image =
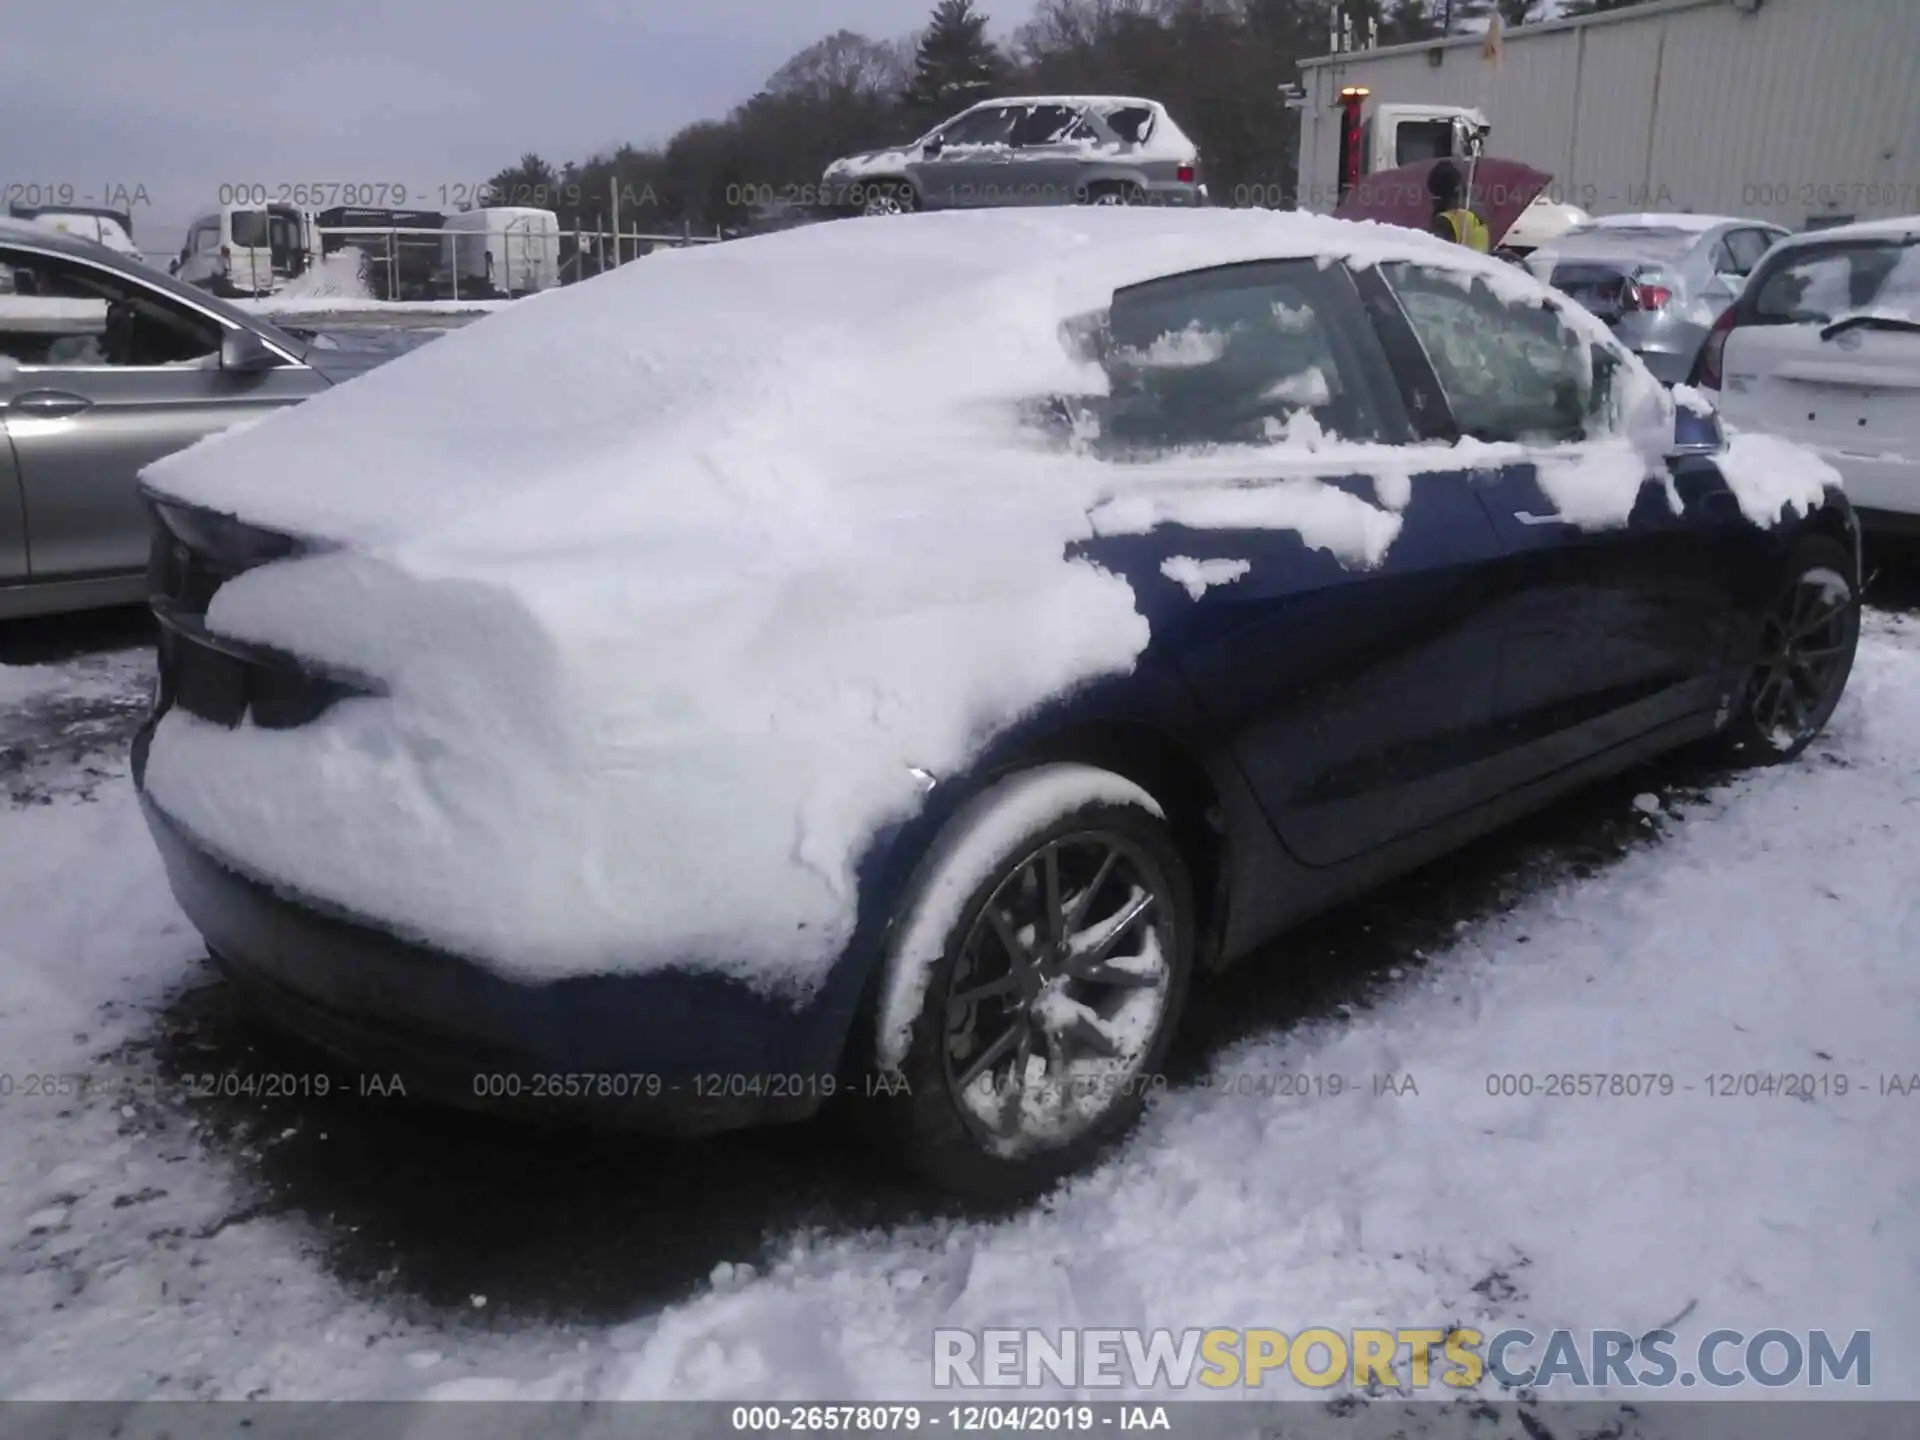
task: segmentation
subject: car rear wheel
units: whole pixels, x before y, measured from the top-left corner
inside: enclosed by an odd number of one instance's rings
[[[868,216],[907,214],[917,208],[916,198],[910,186],[900,181],[878,181],[865,186],[860,205],[860,214]]]
[[[1135,1122],[1153,1088],[1186,997],[1195,917],[1187,869],[1158,804],[1130,780],[1089,766],[1046,764],[999,781],[951,821],[921,869],[892,945],[881,1017],[881,1069],[893,1072],[889,1127],[908,1166],[943,1189],[977,1199],[1008,1200],[1036,1193],[1085,1163]]]
[[[1081,193],[1081,203],[1102,206],[1145,204],[1146,192],[1139,184],[1110,182],[1089,187]]]
[[[1779,763],[1798,757],[1826,726],[1844,691],[1856,652],[1860,626],[1860,604],[1852,555],[1841,543],[1818,535],[1801,540],[1792,550],[1787,576],[1763,619],[1756,655],[1736,710],[1723,736],[1740,759],[1759,764]]]

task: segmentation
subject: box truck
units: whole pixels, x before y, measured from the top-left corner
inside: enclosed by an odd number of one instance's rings
[[[525,207],[487,207],[446,216],[441,239],[442,290],[462,295],[510,297],[558,285],[559,255],[559,225],[555,211]]]
[[[1920,4],[1913,0],[1649,0],[1625,9],[1507,29],[1493,59],[1481,34],[1378,48],[1349,48],[1303,62],[1294,106],[1301,114],[1298,186],[1303,207],[1329,213],[1359,176],[1440,155],[1464,156],[1474,143],[1555,176],[1544,200],[1601,215],[1683,211],[1762,220],[1797,230],[1920,212],[1920,106],[1913,102],[1913,66],[1920,53]]]

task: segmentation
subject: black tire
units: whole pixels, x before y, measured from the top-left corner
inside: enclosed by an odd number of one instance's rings
[[[1119,205],[1132,206],[1146,204],[1147,193],[1140,185],[1129,182],[1108,181],[1095,184],[1084,188],[1077,197],[1079,202],[1086,205],[1107,206]]]
[[[1827,536],[1807,536],[1793,545],[1783,579],[1769,602],[1733,712],[1720,737],[1726,750],[1744,764],[1766,765],[1788,762],[1803,753],[1830,720],[1849,678],[1859,639],[1861,603],[1855,557],[1843,544]]]
[[[1161,1080],[1163,1060],[1182,1011],[1191,975],[1195,920],[1189,870],[1156,803],[1121,777],[1083,765],[1046,765],[1008,776],[978,797],[948,824],[916,876],[890,944],[888,986],[879,1014],[883,1132],[907,1167],[940,1189],[970,1199],[1001,1203],[1036,1195],[1089,1162],[1133,1125]],[[991,1054],[1023,1031],[1029,1039],[1005,1052],[1006,1077]],[[1065,938],[1070,932],[1097,938],[1073,959]],[[1117,1033],[1134,1037],[1118,1055],[1098,1053]],[[1015,947],[1032,943],[1025,962],[1015,960]],[[1048,886],[1055,902],[1049,910],[1039,892]],[[954,1006],[955,993],[979,997]],[[1118,953],[1138,942],[1140,956]]]
[[[867,216],[907,214],[919,209],[918,198],[911,185],[904,181],[887,179],[869,182],[861,189],[855,205],[855,213]]]

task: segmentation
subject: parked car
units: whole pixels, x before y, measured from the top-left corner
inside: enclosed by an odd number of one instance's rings
[[[1842,474],[1849,497],[1869,527],[1920,532],[1920,215],[1809,232],[1782,243],[1765,258],[1739,302],[1722,315],[1704,355],[1702,383],[1721,392],[1721,409],[1732,423],[1792,438],[1816,451]]]
[[[323,250],[314,213],[292,205],[268,204],[259,206],[227,205],[196,218],[189,226],[187,241],[168,269],[180,280],[225,298],[268,296],[303,274],[320,259]]]
[[[1757,762],[1800,755],[1840,700],[1858,635],[1859,533],[1830,468],[1786,441],[1720,433],[1710,406],[1667,390],[1591,315],[1506,263],[1416,232],[1273,211],[1047,211],[845,220],[670,255],[565,289],[250,429],[152,466],[160,684],[134,769],[175,896],[241,994],[282,1025],[421,1094],[472,1107],[586,1115],[690,1131],[801,1117],[849,1096],[926,1177],[967,1193],[1015,1195],[1047,1184],[1120,1134],[1155,1087],[1193,975],[1256,954],[1285,927],[1572,789],[1686,742],[1713,738]]]
[[[129,212],[105,207],[73,206],[35,206],[16,203],[9,207],[12,218],[31,222],[101,244],[137,262],[144,263],[145,258],[134,243],[132,220]]]
[[[1734,301],[1766,250],[1790,232],[1763,222],[1679,214],[1638,214],[1608,217],[1569,232],[1535,250],[1527,262],[1533,273],[1581,302],[1607,323],[1662,382],[1671,385],[1692,380],[1701,348],[1716,319]]]
[[[1590,213],[1575,205],[1553,201],[1542,195],[1533,200],[1503,237],[1495,252],[1503,259],[1522,264],[1537,250],[1561,238],[1568,232],[1594,223]]]
[[[143,601],[150,536],[149,517],[137,491],[137,473],[149,461],[250,417],[304,398],[362,370],[381,357],[316,348],[199,290],[191,289],[110,249],[39,226],[0,221],[0,378],[0,560],[0,619]]]
[[[890,214],[913,210],[1065,204],[1205,204],[1206,192],[1198,150],[1158,102],[1131,96],[1006,97],[973,105],[904,148],[866,152],[834,161],[822,178],[828,206],[852,213]]]

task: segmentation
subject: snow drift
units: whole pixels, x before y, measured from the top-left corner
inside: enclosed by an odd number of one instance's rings
[[[1358,567],[1379,561],[1397,534],[1411,472],[1459,463],[1454,452],[1347,445],[1309,425],[1186,465],[1113,465],[1038,442],[1020,407],[1050,393],[1101,393],[1106,376],[1062,343],[1061,322],[1108,306],[1116,288],[1164,274],[1248,259],[1304,256],[1445,261],[1532,305],[1547,292],[1509,266],[1410,231],[1268,212],[1097,210],[931,215],[844,222],[655,256],[587,284],[536,295],[259,425],[210,439],[147,470],[156,491],[338,547],[246,573],[215,596],[212,628],[383,677],[389,696],[348,702],[298,731],[224,730],[174,710],[156,730],[146,779],[155,800],[211,847],[292,888],[525,978],[696,964],[803,995],[844,948],[855,914],[854,868],[877,828],[922,803],[914,767],[949,775],[994,731],[1081,681],[1131,668],[1149,631],[1124,580],[1063,554],[1071,541],[1168,522],[1286,528]],[[1224,471],[1277,481],[1251,504],[1177,493]],[[1319,484],[1329,466],[1379,474],[1375,506]],[[1582,523],[1621,523],[1627,509],[1581,506]],[[1600,341],[1605,329],[1580,311],[1572,319]]]

